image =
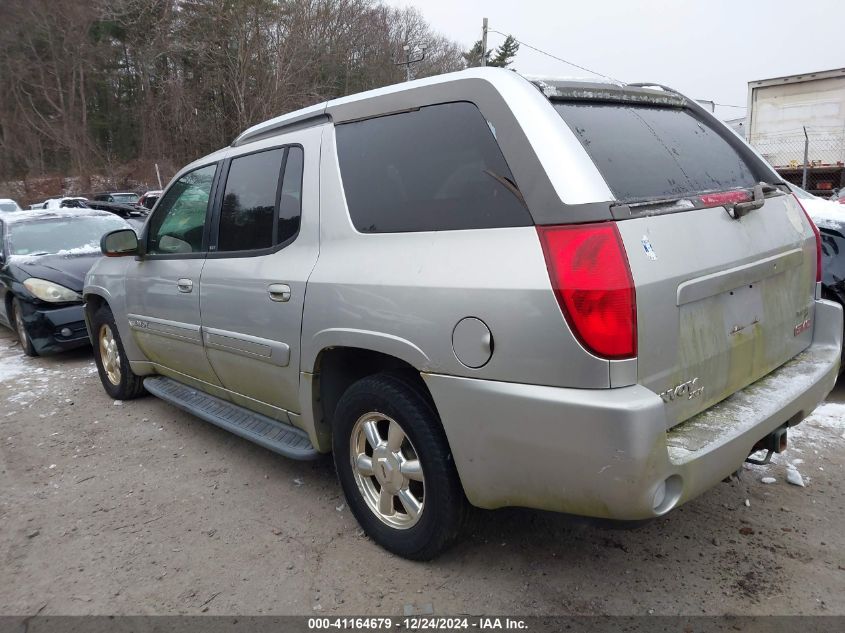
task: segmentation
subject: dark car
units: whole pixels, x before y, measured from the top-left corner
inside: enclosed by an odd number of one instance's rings
[[[137,205],[139,201],[140,197],[137,193],[131,192],[102,192],[96,194],[92,199],[96,201],[117,203],[133,205]]]
[[[816,220],[821,239],[823,266],[822,289],[824,298],[831,299],[845,306],[845,218],[838,222],[834,217]]]
[[[124,218],[128,218],[132,216],[138,216],[142,214],[142,210],[137,205],[115,202],[109,202],[96,200],[90,200],[86,203],[89,208],[109,212]]]
[[[86,273],[101,255],[99,240],[104,233],[130,226],[125,221],[110,213],[96,210],[64,210],[58,211],[34,211],[0,215],[0,323],[16,331],[26,354],[32,356],[57,352],[89,344],[83,313],[81,294]]]

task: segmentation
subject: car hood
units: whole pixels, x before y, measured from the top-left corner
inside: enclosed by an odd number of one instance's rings
[[[840,225],[845,224],[845,205],[843,205],[819,198],[817,199],[801,199],[800,202],[807,212],[817,225],[821,226],[827,224],[831,224]]]
[[[9,261],[17,271],[16,275],[22,283],[26,278],[33,277],[44,279],[59,284],[77,292],[82,292],[86,274],[96,261],[101,258],[102,254],[98,251],[71,255],[15,256]]]

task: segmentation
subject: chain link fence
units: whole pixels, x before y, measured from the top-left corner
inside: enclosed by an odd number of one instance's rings
[[[801,129],[795,132],[751,136],[750,143],[783,177],[797,185],[802,186],[806,143],[807,166],[807,181],[805,189],[816,195],[828,196],[845,185],[845,130],[830,131],[807,128],[807,137]]]

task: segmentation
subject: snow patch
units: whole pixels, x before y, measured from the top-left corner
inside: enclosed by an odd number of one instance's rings
[[[15,378],[26,373],[28,370],[22,356],[11,356],[7,357],[0,357],[0,382],[4,382]]]
[[[803,478],[801,474],[795,467],[790,464],[787,469],[786,478],[787,482],[791,484],[796,486],[805,487]]]
[[[845,404],[839,403],[826,402],[817,407],[806,419],[796,426],[789,429],[790,439],[795,438],[796,442],[803,447],[812,448],[830,447],[845,437]],[[800,460],[793,460],[793,464],[801,464]]]
[[[840,403],[826,402],[817,407],[807,419],[816,421],[819,426],[834,429],[845,430],[845,404]]]

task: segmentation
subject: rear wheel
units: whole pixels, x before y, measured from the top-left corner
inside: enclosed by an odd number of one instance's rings
[[[12,303],[13,318],[16,332],[20,342],[22,349],[26,355],[33,357],[39,356],[26,329],[25,323],[23,319],[22,307],[19,300],[15,298]]]
[[[95,351],[94,356],[101,382],[106,392],[114,399],[125,400],[136,398],[144,393],[142,377],[135,375],[130,368],[115,322],[113,314],[107,305],[103,305],[96,312],[91,320],[92,330],[95,335]]]
[[[402,377],[380,374],[359,380],[345,392],[337,406],[333,434],[333,451],[337,473],[351,510],[367,534],[382,547],[403,557],[418,560],[428,560],[439,554],[456,539],[465,520],[467,505],[441,424],[432,404]]]

